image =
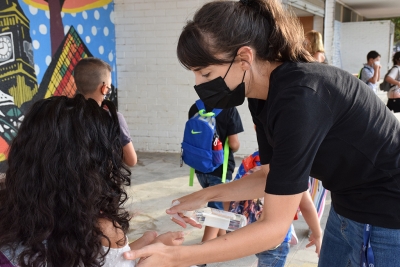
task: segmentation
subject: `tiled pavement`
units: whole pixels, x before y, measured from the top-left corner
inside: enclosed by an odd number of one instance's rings
[[[179,155],[174,153],[138,153],[138,164],[132,168],[132,184],[127,190],[129,197],[126,208],[135,215],[131,222],[131,230],[128,235],[130,240],[134,240],[147,230],[155,230],[161,233],[168,231],[184,231],[185,235],[185,240],[184,244],[191,244],[200,242],[202,235],[202,230],[189,227],[187,229],[183,229],[171,221],[164,210],[169,207],[172,200],[201,188],[197,181],[193,187],[188,186],[188,178],[189,168],[186,166],[179,168]],[[306,248],[308,228],[301,215],[299,220],[294,222],[294,224],[299,241],[297,245],[292,247],[287,259],[286,267],[313,267],[317,266],[318,258],[313,248]],[[208,264],[208,267],[257,267],[257,259],[255,255],[227,262]],[[321,225],[324,229],[326,219],[330,206],[330,199],[328,195],[326,203],[326,209],[323,217],[321,221]],[[237,158],[237,167],[240,163],[241,158]]]

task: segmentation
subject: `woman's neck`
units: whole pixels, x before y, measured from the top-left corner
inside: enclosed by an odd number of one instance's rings
[[[270,62],[266,61],[266,62],[255,66],[253,69],[249,84],[248,92],[246,97],[250,98],[254,98],[264,100],[266,100],[268,96],[270,82],[270,78],[272,71],[282,64],[282,62]]]

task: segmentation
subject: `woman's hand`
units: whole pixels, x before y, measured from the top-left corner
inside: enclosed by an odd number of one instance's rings
[[[168,246],[177,246],[182,244],[184,240],[184,236],[183,232],[179,231],[177,232],[167,232],[156,237],[151,244],[161,243]]]
[[[307,248],[313,246],[311,245],[315,245],[316,247],[315,251],[318,255],[319,258],[320,252],[322,241],[322,236],[323,235],[319,234],[320,235],[312,233],[311,234],[309,238],[309,242],[310,241],[306,246]]]
[[[206,191],[204,189],[177,199],[172,201],[172,205],[171,208],[166,210],[166,213],[172,215],[172,221],[173,221],[184,228],[186,228],[186,224],[189,224],[197,228],[203,227],[190,218],[183,215],[185,211],[192,211],[199,208],[204,207],[207,201],[208,201],[202,193]]]

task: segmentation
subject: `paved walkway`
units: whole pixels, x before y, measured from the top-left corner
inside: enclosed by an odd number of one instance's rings
[[[188,186],[188,179],[189,168],[186,166],[179,168],[179,155],[174,153],[138,153],[138,163],[132,170],[132,184],[127,190],[129,197],[126,207],[129,211],[135,215],[131,222],[131,230],[128,235],[130,240],[134,240],[139,237],[147,230],[155,230],[160,233],[168,231],[184,231],[185,235],[185,240],[184,244],[192,244],[200,242],[203,233],[200,229],[188,227],[187,229],[183,229],[171,221],[165,211],[170,205],[172,200],[201,188],[196,180],[193,187]],[[299,220],[294,222],[295,227],[299,242],[297,245],[292,247],[288,257],[286,267],[313,267],[317,266],[318,257],[314,252],[314,248],[306,248],[308,228],[301,215]],[[254,255],[228,262],[208,264],[208,267],[257,267],[257,259]],[[321,224],[324,229],[326,221],[326,217],[329,211],[330,205],[329,195],[326,204],[326,209]],[[239,166],[241,159],[237,158],[237,166]]]

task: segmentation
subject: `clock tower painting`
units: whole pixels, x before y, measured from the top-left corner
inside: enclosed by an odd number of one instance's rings
[[[38,91],[37,81],[34,67],[33,56],[32,41],[30,35],[30,22],[19,5],[18,0],[2,0],[0,3],[0,173],[4,171],[8,148],[17,132],[19,126],[23,119],[23,112],[27,109],[29,102]]]
[[[17,132],[26,112],[35,101],[52,96],[65,95],[72,97],[76,92],[76,86],[72,75],[74,67],[81,58],[92,56],[99,58],[108,63],[112,68],[113,92],[110,99],[117,104],[117,78],[114,1],[112,0],[0,0],[0,193],[2,186],[2,174],[5,170],[8,149]]]

